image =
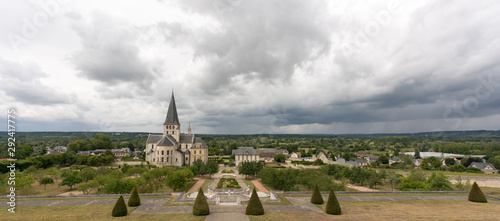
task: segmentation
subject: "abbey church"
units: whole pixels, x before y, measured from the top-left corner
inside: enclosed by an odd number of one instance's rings
[[[202,139],[191,134],[191,128],[189,123],[187,134],[181,132],[181,125],[179,122],[173,91],[171,98],[165,121],[163,125],[163,135],[149,135],[146,144],[146,159],[150,165],[154,165],[159,167],[168,166],[175,166],[192,165],[195,161],[199,159],[206,163],[208,159],[208,147]]]

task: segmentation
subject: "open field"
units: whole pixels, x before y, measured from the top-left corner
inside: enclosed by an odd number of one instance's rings
[[[80,206],[54,206],[32,207],[20,207],[16,208],[16,215],[6,211],[6,208],[0,211],[0,217],[4,220],[18,220],[22,221],[27,220],[203,220],[205,217],[197,217],[189,213],[163,214],[130,214],[135,208],[128,207],[129,216],[123,217],[119,217],[115,218],[111,216],[111,212],[114,205],[84,205]]]
[[[342,211],[342,215],[338,216],[327,215],[326,213],[267,213],[262,216],[251,216],[250,219],[255,221],[264,220],[285,220],[289,221],[298,220],[497,220],[500,215],[500,205],[492,203],[483,204],[481,203],[474,203],[466,201],[411,201],[389,202],[358,202],[352,201],[350,202],[341,202]],[[324,211],[326,203],[320,206]]]

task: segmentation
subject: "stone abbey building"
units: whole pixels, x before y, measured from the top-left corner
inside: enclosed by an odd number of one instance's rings
[[[195,161],[199,159],[206,163],[208,159],[208,147],[202,139],[191,134],[191,128],[189,123],[187,134],[181,133],[181,125],[179,121],[173,91],[167,113],[166,119],[163,125],[163,135],[149,135],[146,144],[146,159],[151,165],[155,165],[159,167],[168,166],[175,166],[192,165]]]

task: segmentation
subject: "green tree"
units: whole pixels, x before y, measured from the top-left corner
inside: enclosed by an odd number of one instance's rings
[[[493,165],[496,169],[500,169],[500,154],[499,156],[491,157],[487,160],[487,162],[493,164]]]
[[[263,215],[265,212],[261,202],[255,188],[254,188],[246,209],[245,214],[248,215]]]
[[[388,174],[388,178],[387,181],[390,185],[391,187],[391,191],[394,191],[394,187],[398,185],[400,181],[398,176],[395,172],[391,172]]]
[[[451,158],[446,158],[445,160],[445,164],[449,166],[451,166],[455,165],[455,160]]]
[[[246,162],[242,162],[241,166],[238,168],[238,172],[241,174],[246,175],[246,178],[248,178],[248,176],[252,176],[255,175],[260,172],[260,171],[263,167],[262,163],[260,162],[256,162],[244,161]]]
[[[209,160],[206,164],[207,170],[207,172],[210,176],[210,180],[211,178],[211,176],[219,171],[219,166],[217,162],[215,161],[213,161]]]
[[[97,175],[96,171],[93,168],[87,167],[82,170],[81,169],[80,175],[82,179],[83,182],[87,182],[95,178]]]
[[[295,185],[296,183],[296,178],[297,172],[295,172],[299,170],[290,169],[276,170],[278,169],[265,167],[260,171],[259,176],[262,180],[262,182],[276,189],[281,190],[288,191],[292,189]]]
[[[193,210],[191,211],[194,213],[192,214],[197,216],[208,215],[210,214],[210,209],[208,203],[201,187],[199,190],[193,206]]]
[[[435,157],[430,157],[429,156],[428,161],[434,169],[435,168],[440,168],[442,165],[442,163],[440,159]]]
[[[113,148],[113,144],[111,140],[108,135],[100,133],[99,133],[95,135],[93,139],[90,140],[93,149],[111,149]]]
[[[40,181],[40,185],[44,185],[44,191],[45,189],[47,184],[54,184],[54,180],[52,178],[48,177],[43,177]]]
[[[120,196],[116,203],[115,204],[114,208],[113,206],[112,215],[113,217],[117,217],[126,216],[128,212],[127,209],[127,207],[123,198],[124,197],[120,195]]]
[[[175,191],[183,186],[186,182],[186,176],[182,173],[178,171],[177,171],[169,175],[168,174],[166,181],[166,185],[170,187]]]
[[[62,173],[62,182],[58,185],[61,186],[68,186],[72,191],[72,187],[82,182],[83,181],[81,177],[80,176],[78,171],[66,171]]]
[[[316,159],[313,164],[314,165],[324,165],[324,162],[320,159]]]
[[[141,203],[139,195],[137,190],[137,186],[134,186],[134,187],[131,194],[128,202],[128,206],[132,207],[136,207],[140,205],[141,205]]]
[[[279,163],[284,163],[286,161],[286,157],[283,153],[280,153],[276,154],[273,158],[275,159],[273,160]]]
[[[314,191],[311,198],[311,203],[316,204],[323,204],[324,202],[323,198],[318,187],[318,185],[315,185]]]
[[[449,191],[453,189],[453,188],[452,184],[444,174],[440,173],[432,173],[430,177],[428,178],[428,182],[430,185],[430,190],[437,191]]]
[[[341,208],[335,194],[333,189],[331,189],[330,192],[327,202],[326,208],[326,212],[327,214],[336,215],[341,215]]]
[[[196,166],[198,170],[197,174],[193,174],[196,175],[204,175],[208,173],[207,165],[200,159],[199,159],[194,162],[193,163],[194,166]]]
[[[487,200],[485,196],[479,187],[476,182],[474,182],[471,189],[469,193],[468,200],[472,202],[476,202],[487,203]]]
[[[385,156],[380,156],[377,160],[378,163],[383,164],[389,164],[389,157]]]
[[[46,173],[47,175],[52,176],[55,181],[57,181],[61,173],[59,168],[53,167],[52,167],[48,169]]]
[[[451,170],[457,172],[462,172],[466,170],[466,169],[463,165],[459,164],[456,164],[452,166]]]

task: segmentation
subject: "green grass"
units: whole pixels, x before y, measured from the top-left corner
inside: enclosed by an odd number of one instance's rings
[[[186,192],[190,190],[188,189],[192,189],[191,188],[197,181],[197,180],[194,180],[187,182],[184,186],[176,191],[177,192]]]
[[[70,197],[66,198],[64,197],[58,198],[60,197],[56,198],[17,198],[16,201],[52,201],[71,200],[86,200],[93,199],[91,200],[98,199],[116,199],[116,197]],[[141,199],[146,198],[171,198],[168,196],[140,196]],[[130,197],[126,196],[128,197],[124,197],[124,199],[128,199]],[[6,201],[7,199],[2,199],[4,200],[0,200],[0,202],[4,201],[5,200]]]
[[[194,198],[192,202],[188,202],[176,203],[175,200],[176,200],[178,196],[174,196],[172,197],[171,198],[171,199],[164,203],[163,206],[192,206],[194,203]],[[207,204],[211,205],[215,205],[215,202],[210,202]]]
[[[202,189],[206,192],[211,183],[215,180],[211,179],[208,179],[210,180],[205,180],[205,181],[202,186]]]
[[[338,196],[421,196],[438,195],[455,196],[464,195],[468,195],[468,193],[445,193],[447,194],[439,193],[416,193],[406,192],[402,194],[394,193],[383,193],[379,194],[375,193],[363,193],[359,194],[345,193],[340,193],[336,192],[335,194]],[[311,194],[286,194],[283,196],[288,197],[310,197],[313,195]],[[323,194],[321,195],[327,198],[329,194]]]
[[[73,186],[72,190],[70,190],[70,188],[66,186],[60,186],[59,188],[58,184],[63,180],[59,179],[56,182],[54,179],[54,184],[52,184],[46,185],[45,189],[43,185],[39,185],[38,182],[33,183],[29,189],[25,189],[23,190],[17,191],[18,195],[23,196],[45,196],[56,195],[71,191],[77,190],[77,186]]]
[[[289,200],[284,197],[286,195],[281,194],[277,194],[278,196],[281,200],[281,202],[265,202],[261,201],[262,204],[265,205],[292,205],[292,204]],[[244,205],[248,205],[248,201],[245,201],[240,204]]]
[[[78,206],[54,206],[32,207],[16,207],[16,214],[12,214],[5,209],[0,210],[0,217],[4,220],[18,220],[22,221],[29,220],[202,220],[206,217],[197,217],[189,213],[159,214],[129,214],[136,208],[132,207],[128,207],[129,216],[121,217],[112,217],[111,212],[114,205],[82,205]]]
[[[488,187],[480,187],[480,188],[484,194],[493,196],[498,197],[500,197],[500,188]],[[488,200],[490,199],[489,197]]]
[[[255,185],[250,181],[252,180],[244,180],[244,183],[252,189],[256,188],[255,187]]]
[[[266,213],[261,216],[250,216],[250,220],[256,221],[265,220],[285,220],[289,221],[310,220],[403,220],[496,220],[500,215],[500,211],[497,204],[491,203],[481,204],[483,203],[474,203],[466,201],[405,201],[393,202],[389,201],[379,202],[373,202],[345,201],[340,203],[342,210],[342,215],[335,216],[324,213],[308,213],[286,212],[280,212]],[[319,206],[320,209],[324,210],[326,203]]]

